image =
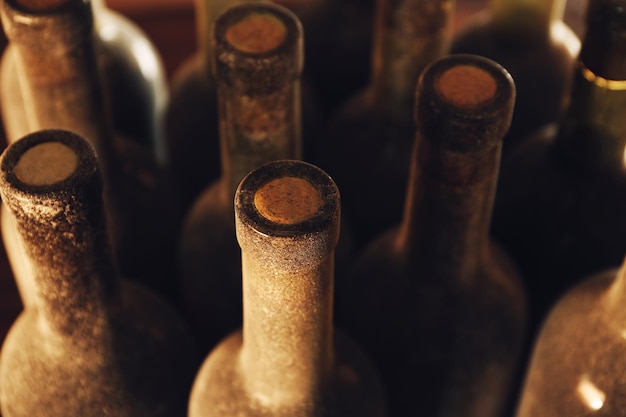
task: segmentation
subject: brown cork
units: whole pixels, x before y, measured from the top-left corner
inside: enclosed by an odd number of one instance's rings
[[[444,99],[454,106],[461,108],[470,108],[482,106],[490,101],[495,97],[497,90],[497,83],[493,76],[488,72],[475,66],[469,65],[458,65],[447,70],[437,79],[435,88]]]
[[[23,8],[29,11],[41,12],[44,11],[50,11],[65,5],[71,2],[71,0],[16,0],[16,3]]]
[[[263,53],[271,51],[281,45],[286,40],[287,31],[285,24],[275,17],[268,13],[260,13],[247,16],[228,28],[225,35],[228,42],[235,48],[242,52],[255,53]]]
[[[14,169],[15,174],[19,180],[26,184],[38,186],[43,185],[50,185],[65,180],[75,172],[78,166],[78,157],[74,150],[64,144],[57,142],[47,142],[35,146],[26,151],[20,158]]]
[[[287,225],[296,224],[309,219],[315,215],[320,209],[324,205],[324,201],[318,189],[305,179],[293,177],[283,177],[271,181],[259,188],[254,197],[254,203],[256,208],[262,216],[275,223]]]

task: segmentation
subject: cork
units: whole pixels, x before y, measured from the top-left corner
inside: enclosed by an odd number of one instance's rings
[[[62,143],[54,142],[47,142],[35,146],[26,151],[21,157],[14,168],[14,172],[18,179],[24,183],[30,185],[38,186],[55,184],[68,178],[74,173],[78,166],[78,157],[73,149]]]
[[[247,16],[227,29],[225,36],[227,41],[235,48],[242,52],[255,53],[266,53],[278,47],[285,41],[287,33],[287,29],[284,23],[271,14],[261,13]]]
[[[324,201],[317,188],[305,179],[293,177],[286,177],[273,180],[263,186],[255,193],[254,200],[255,206],[259,213],[269,220],[278,224],[296,224],[311,218],[317,213],[323,205]]]
[[[460,108],[473,108],[482,106],[494,99],[497,92],[497,83],[493,76],[488,72],[475,66],[469,65],[461,65],[451,68],[442,73],[440,77],[437,79],[435,87],[443,99],[447,100],[450,104]]]

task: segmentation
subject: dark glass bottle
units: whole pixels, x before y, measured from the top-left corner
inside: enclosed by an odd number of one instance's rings
[[[50,128],[71,130],[86,138],[96,149],[104,180],[105,200],[115,258],[123,275],[140,282],[173,300],[175,296],[175,261],[179,216],[174,205],[166,175],[150,152],[123,138],[113,135],[99,77],[96,47],[93,41],[93,25],[91,4],[83,0],[42,0],[33,3],[26,0],[7,0],[2,3],[2,23],[12,48],[30,131]],[[20,288],[22,283],[20,269],[24,263],[20,254],[10,253],[20,245],[6,242],[19,239],[11,230],[9,218],[3,220],[3,236]],[[29,293],[21,292],[25,305]]]
[[[302,28],[295,15],[283,7],[268,3],[254,3],[250,2],[229,9],[216,20],[214,33],[215,71],[218,89],[222,167],[222,176],[203,192],[186,215],[181,232],[179,264],[184,303],[203,352],[207,352],[223,337],[241,325],[241,270],[240,253],[235,234],[233,212],[233,200],[238,184],[248,172],[264,163],[279,159],[301,159],[300,86],[299,78],[302,70]]]
[[[168,96],[165,71],[158,52],[146,35],[132,22],[120,14],[105,6],[104,0],[91,0],[94,22],[94,31],[93,35],[99,67],[108,109],[111,113],[112,126],[116,133],[142,146],[157,157],[160,163],[165,163],[164,137],[162,115]],[[16,66],[13,48],[10,44],[2,57],[0,99],[3,103],[2,112],[3,122],[7,127],[9,141],[14,141],[32,131],[29,125],[20,86],[23,82]]]
[[[170,172],[180,203],[181,209],[186,213],[205,188],[218,178],[222,170],[220,157],[219,120],[217,97],[217,82],[211,68],[214,55],[211,30],[215,20],[229,8],[240,4],[265,2],[258,0],[223,0],[219,1],[195,0],[199,50],[195,54],[182,64],[173,77],[171,85],[171,94],[165,118],[166,137]],[[311,90],[305,81],[302,86],[302,119],[305,126],[306,137],[314,137],[317,125],[316,104]]]
[[[417,127],[404,218],[400,225],[387,231],[371,244],[357,261],[350,277],[337,290],[338,326],[354,337],[372,357],[381,374],[388,397],[390,416],[493,417],[501,416],[510,398],[525,335],[525,297],[521,282],[508,258],[489,238],[488,233],[502,141],[510,123],[515,93],[512,78],[501,66],[485,58],[469,55],[452,55],[437,61],[424,70],[417,88],[415,114]]]
[[[245,177],[237,191],[235,203],[237,238],[241,248],[244,317],[242,330],[233,333],[216,347],[207,358],[198,373],[190,396],[189,417],[242,415],[251,416],[385,416],[382,389],[379,381],[367,358],[352,341],[333,329],[333,309],[334,251],[339,235],[339,192],[331,178],[318,168],[304,162],[283,160],[265,164]]]
[[[622,116],[626,105],[626,25],[626,0],[594,0],[589,3],[586,20],[586,34],[575,70],[568,108],[558,124],[552,124],[535,134],[513,154],[501,174],[494,213],[493,234],[516,260],[526,280],[531,306],[531,326],[535,330],[556,298],[581,278],[603,269],[619,265],[626,251],[626,223],[622,211],[626,204],[626,119]]]
[[[556,304],[543,325],[533,352],[516,416],[520,417],[551,416],[612,417],[622,415],[626,405],[623,389],[626,379],[620,367],[626,357],[626,349],[624,345],[625,319],[624,306],[626,302],[625,284],[626,274],[626,262],[618,269],[611,269],[587,278],[566,293]]]
[[[0,194],[25,244],[25,254],[33,267],[31,281],[35,289],[34,304],[23,311],[12,327],[3,344],[0,359],[0,403],[3,417],[47,416],[51,417],[112,415],[129,417],[186,416],[188,396],[198,364],[197,354],[189,329],[170,306],[140,286],[119,278],[109,247],[102,198],[102,182],[93,148],[81,137],[72,132],[59,130],[41,130],[10,145],[0,158]]]
[[[451,49],[451,53],[467,53],[481,55],[496,61],[507,69],[514,78],[517,88],[516,104],[511,127],[503,146],[503,156],[505,160],[509,153],[519,142],[535,130],[557,120],[564,108],[575,60],[580,50],[580,41],[576,34],[563,21],[566,0],[491,0],[490,8],[469,21],[455,37]]]
[[[415,85],[422,69],[447,51],[450,35],[453,0],[379,0],[377,5],[372,64],[372,78],[370,84],[360,93],[347,102],[333,120],[327,133],[319,138],[313,161],[328,172],[336,181],[342,192],[344,214],[354,229],[355,241],[358,247],[362,247],[379,233],[399,221],[402,215],[402,208],[409,168],[410,151],[413,140],[413,124],[411,113],[413,106]]]

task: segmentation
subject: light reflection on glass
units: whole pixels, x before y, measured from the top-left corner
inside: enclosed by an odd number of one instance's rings
[[[592,411],[596,411],[603,407],[606,397],[605,393],[602,391],[595,385],[591,381],[587,375],[584,375],[579,382],[577,388],[577,393],[579,397],[586,406]]]

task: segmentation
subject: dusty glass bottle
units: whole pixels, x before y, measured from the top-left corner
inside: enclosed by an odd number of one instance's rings
[[[105,6],[104,0],[91,0],[94,21],[94,41],[96,45],[96,53],[103,82],[107,105],[112,116],[112,124],[115,132],[143,146],[155,155],[161,164],[165,162],[164,138],[162,115],[168,94],[164,68],[157,50],[143,32],[133,23],[122,15]],[[9,141],[15,141],[33,130],[28,123],[24,100],[20,87],[21,82],[12,45],[9,46],[3,55],[0,67],[0,98],[2,105],[2,118],[7,130]]]
[[[207,352],[223,337],[241,325],[241,270],[240,253],[235,234],[233,212],[233,200],[237,186],[246,174],[263,163],[278,159],[301,159],[300,89],[299,80],[302,69],[302,28],[295,15],[283,7],[268,3],[247,3],[229,9],[216,20],[214,37],[215,71],[218,88],[222,173],[198,198],[184,219],[180,237],[179,264],[183,298],[189,319],[203,351]]]
[[[468,53],[481,55],[496,61],[507,69],[514,78],[517,88],[516,104],[511,126],[503,147],[503,156],[505,160],[509,153],[519,142],[535,130],[557,120],[565,106],[575,60],[580,50],[580,40],[570,27],[563,22],[566,0],[491,0],[489,9],[477,15],[455,36],[451,49],[451,53]]]
[[[320,169],[305,162],[283,160],[268,163],[251,172],[240,184],[235,199],[235,210],[237,238],[241,248],[244,317],[242,330],[234,332],[220,343],[205,360],[198,373],[190,396],[189,417],[242,415],[251,416],[384,416],[384,403],[381,385],[367,358],[351,340],[333,329],[333,311],[334,251],[339,235],[340,210],[339,191],[330,177]]]
[[[626,302],[626,262],[618,269],[611,269],[586,278],[565,293],[551,311],[543,325],[533,352],[516,416],[520,417],[551,416],[611,417],[622,415],[626,407],[626,400],[623,395],[623,387],[626,381],[621,365],[626,357],[626,349],[624,345],[624,306]]]
[[[424,70],[417,87],[415,113],[417,127],[403,221],[376,239],[356,262],[351,275],[337,290],[338,326],[354,337],[372,357],[381,374],[388,398],[390,416],[495,417],[502,415],[510,397],[525,335],[525,297],[520,279],[508,257],[489,239],[488,232],[502,141],[510,123],[515,93],[512,77],[501,66],[485,58],[471,55],[453,55],[436,61]]]
[[[2,346],[0,357],[0,405],[4,417],[49,416],[159,416],[166,417],[186,415],[188,394],[198,365],[197,352],[188,327],[170,306],[140,286],[120,278],[116,270],[108,242],[102,195],[102,183],[95,153],[89,143],[73,132],[61,130],[42,130],[29,135],[9,146],[0,159],[0,191],[3,202],[14,219],[33,267],[34,304],[23,311],[12,327]]]
[[[217,97],[217,82],[212,71],[212,62],[214,55],[211,30],[215,20],[229,8],[241,4],[265,2],[260,0],[222,0],[218,1],[196,0],[198,51],[180,66],[174,75],[172,81],[171,95],[167,110],[165,123],[168,155],[171,176],[175,185],[182,210],[186,213],[205,188],[218,178],[222,170],[220,157],[219,120]],[[302,83],[302,119],[305,126],[305,137],[314,137],[317,130],[317,106],[311,90],[306,81]]]
[[[580,279],[595,272],[618,265],[626,252],[626,223],[622,211],[626,204],[626,119],[622,116],[626,105],[626,63],[623,58],[626,50],[626,0],[595,0],[589,3],[586,19],[586,33],[580,55],[576,64],[568,108],[558,124],[553,124],[535,134],[513,154],[502,171],[494,210],[493,233],[515,260],[524,276],[531,306],[531,326],[534,332],[558,296]]]
[[[57,128],[71,130],[86,138],[96,149],[104,180],[105,200],[115,258],[123,274],[173,299],[176,287],[175,278],[176,245],[179,217],[170,193],[167,177],[150,152],[123,138],[113,135],[99,77],[96,47],[93,41],[93,23],[90,3],[82,0],[53,0],[32,2],[27,0],[7,0],[2,3],[1,14],[3,26],[12,48],[30,131]],[[26,264],[19,252],[19,244],[6,242],[19,239],[10,226],[10,218],[3,216],[2,233],[18,282],[22,287],[22,275],[28,277],[29,273],[22,274],[18,271]],[[25,303],[29,293],[20,291]]]
[[[453,0],[380,0],[377,5],[372,62],[372,77],[369,85],[361,92],[352,98],[341,108],[325,134],[320,136],[316,145],[317,150],[312,161],[327,171],[336,181],[342,192],[344,213],[354,229],[355,241],[358,247],[362,247],[383,230],[398,222],[402,215],[403,198],[406,187],[413,134],[412,112],[415,86],[420,73],[425,66],[445,53],[449,46]]]

